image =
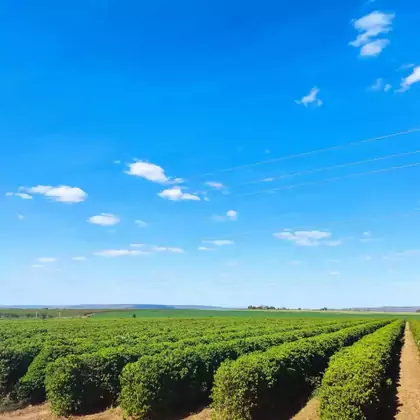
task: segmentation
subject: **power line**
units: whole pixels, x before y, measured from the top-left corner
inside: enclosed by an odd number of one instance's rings
[[[420,128],[415,128],[408,130],[399,132],[391,134],[357,141],[353,141],[333,146],[323,148],[319,148],[304,152],[287,155],[281,157],[265,160],[243,165],[227,168],[203,174],[201,176],[206,176],[215,175],[221,173],[232,172],[237,170],[244,169],[260,165],[272,163],[290,159],[300,157],[306,156],[318,153],[323,152],[334,150],[355,145],[379,141],[395,137],[406,135],[417,132],[420,132]]]
[[[268,178],[267,180],[262,179],[247,182],[241,185],[254,184],[264,182],[271,182],[277,180],[314,173],[341,168],[378,161],[395,158],[399,157],[412,155],[420,153],[420,149],[411,152],[407,152],[388,155],[369,159],[357,161],[350,162],[342,164],[335,165],[329,166],[308,170],[291,173],[287,173],[283,175]]]
[[[413,167],[420,166],[420,162],[416,163],[394,166],[387,168],[352,174],[337,177],[333,177],[322,180],[314,181],[309,181],[301,183],[293,184],[288,185],[270,189],[265,189],[247,193],[238,194],[238,196],[246,196],[258,194],[263,193],[270,193],[279,191],[284,190],[292,189],[305,186],[327,183],[340,180],[345,179],[373,174],[379,173],[383,173],[391,171]]]

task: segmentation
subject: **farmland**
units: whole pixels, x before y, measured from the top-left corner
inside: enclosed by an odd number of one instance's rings
[[[191,413],[201,412],[200,419],[231,420],[292,419],[302,410],[311,410],[312,419],[338,419],[411,418],[419,399],[410,396],[420,385],[420,378],[412,375],[419,366],[416,344],[420,339],[420,321],[413,317],[407,322],[400,316],[345,314],[320,312],[208,311],[123,311],[121,318],[119,312],[101,313],[90,318],[34,320],[0,320],[0,394],[4,413],[0,420],[28,414],[24,418],[49,419],[53,416],[91,416],[97,413],[112,413],[112,418],[129,418],[143,420],[188,418]],[[410,371],[412,383],[405,392],[405,371]]]

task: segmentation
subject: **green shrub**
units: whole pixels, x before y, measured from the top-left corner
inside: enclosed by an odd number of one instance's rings
[[[387,380],[389,380],[388,370],[392,363],[403,332],[403,321],[395,321],[361,340],[352,346],[341,351],[333,357],[323,379],[320,391],[321,413],[321,419],[330,420],[357,420],[378,418],[378,411]]]
[[[349,323],[337,323],[328,325],[308,328],[300,330],[213,344],[209,345],[201,345],[183,350],[182,349],[149,357],[143,357],[137,362],[130,364],[125,367],[121,376],[121,405],[129,416],[140,419],[161,419],[182,409],[187,410],[194,410],[207,401],[213,384],[214,374],[223,361],[237,358],[241,355],[257,351],[261,351],[282,343],[316,335],[327,332],[337,331]]]
[[[338,350],[353,343],[363,336],[384,325],[388,321],[380,321],[343,329],[339,331],[297,341],[272,348],[265,352],[247,355],[242,357],[235,361],[227,361],[217,370],[212,394],[215,420],[250,420],[269,417],[276,413],[280,413],[284,416],[291,408],[295,400],[307,391],[322,375],[328,364],[329,358]]]

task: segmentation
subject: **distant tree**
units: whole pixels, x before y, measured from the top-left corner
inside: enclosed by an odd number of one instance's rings
[[[298,310],[300,311],[301,309],[299,306]]]
[[[136,318],[136,314],[134,312],[132,315],[133,320],[134,319]]]
[[[327,311],[328,310],[327,307],[324,307],[319,310],[323,311]]]

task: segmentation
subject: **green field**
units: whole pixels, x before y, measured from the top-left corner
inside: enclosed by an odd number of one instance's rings
[[[87,318],[78,317],[41,319],[1,319],[0,324],[0,398],[4,408],[46,402],[56,416],[68,416],[99,412],[119,404],[125,416],[137,420],[157,420],[193,412],[211,404],[215,420],[255,420],[271,410],[294,414],[297,408],[296,402],[305,403],[318,385],[326,419],[352,420],[365,418],[360,414],[370,403],[363,399],[364,395],[375,395],[375,402],[384,398],[380,392],[384,383],[397,383],[391,368],[398,355],[404,329],[404,314],[315,311],[215,310],[122,310],[99,313]],[[419,315],[411,315],[412,329],[418,338],[420,328]],[[341,384],[352,390],[354,399],[349,402],[341,391]],[[357,417],[334,417],[336,413],[354,409]],[[353,361],[357,358],[357,380],[353,379]],[[335,363],[329,368],[330,358]]]
[[[105,311],[93,314],[93,318],[98,319],[105,319],[132,318],[134,314],[136,318],[204,318],[235,317],[270,318],[356,318],[364,317],[371,318],[389,317],[404,319],[402,318],[420,319],[420,314],[414,313],[394,313],[372,312],[324,311],[303,311],[295,310],[291,311],[275,310],[197,310],[188,309],[151,310],[129,310]]]

